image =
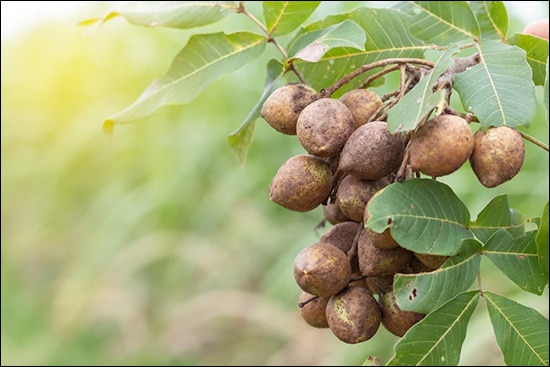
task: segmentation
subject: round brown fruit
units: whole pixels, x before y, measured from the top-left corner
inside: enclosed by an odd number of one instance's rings
[[[381,323],[381,313],[379,307],[375,298],[366,288],[358,286],[353,286],[345,289],[341,292],[331,297],[327,303],[326,312],[329,327],[335,336],[342,341],[349,344],[354,344],[369,340],[375,335]]]
[[[366,89],[353,89],[340,96],[339,100],[346,105],[353,115],[355,129],[368,122],[382,104],[382,99],[375,93]]]
[[[525,149],[523,139],[520,133],[516,130],[507,126],[501,126],[497,127],[491,127],[485,131],[478,129],[474,136],[475,142],[473,151],[470,157],[470,164],[473,171],[479,180],[485,187],[492,188],[512,179],[520,170],[523,164],[525,156]]]
[[[308,85],[299,83],[290,83],[275,90],[267,99],[264,103],[261,112],[261,117],[272,127],[279,132],[288,135],[296,135],[296,124],[299,116],[303,109],[317,98],[317,92]]]
[[[404,156],[404,141],[400,134],[391,134],[388,129],[386,121],[372,121],[357,128],[348,139],[343,148],[340,157],[339,168],[344,172],[366,180],[378,180],[396,171],[400,166]]]
[[[339,292],[346,287],[351,278],[351,266],[347,256],[342,250],[328,243],[317,242],[301,250],[295,258],[293,271],[295,280],[299,287],[305,292],[322,297],[329,297]]]
[[[360,227],[360,224],[352,221],[347,221],[335,225],[328,230],[320,237],[319,242],[329,243],[346,253],[351,249],[354,239]]]
[[[394,291],[389,291],[391,292],[382,293],[380,297],[380,304],[382,312],[382,317],[381,322],[384,327],[394,335],[401,337],[415,324],[424,318],[425,314],[412,311],[404,311],[398,306]]]
[[[299,300],[300,304],[305,303],[300,308],[300,313],[305,322],[311,326],[318,328],[328,328],[328,322],[326,316],[326,306],[328,302],[329,298],[327,297],[318,297],[308,293],[302,290]]]
[[[351,219],[346,216],[341,210],[338,204],[337,200],[333,201],[329,199],[325,206],[323,204],[323,215],[326,220],[330,223],[334,225],[342,222],[351,221]]]
[[[361,222],[363,219],[365,208],[369,200],[375,193],[386,185],[385,179],[377,180],[364,180],[352,175],[346,175],[342,180],[338,186],[336,197],[340,208],[345,216],[356,222]]]
[[[391,275],[397,273],[407,265],[413,255],[411,251],[399,246],[391,249],[382,249],[374,245],[371,238],[365,228],[359,237],[357,251],[360,272],[367,276],[378,276]]]
[[[271,182],[269,188],[269,197],[271,201],[293,211],[304,212],[312,210],[322,203],[329,196],[332,186],[332,176],[330,168],[324,160],[311,155],[297,155],[290,158],[281,166]]]
[[[441,255],[427,254],[423,253],[413,252],[414,256],[415,257],[423,264],[430,269],[433,270],[439,269],[444,262],[449,258],[449,256]]]
[[[411,139],[409,146],[409,161],[413,171],[418,171],[432,177],[438,177],[447,175],[456,171],[467,161],[474,147],[474,137],[469,125],[463,117],[452,115],[439,115],[420,126]]]
[[[298,139],[303,148],[309,153],[321,157],[331,157],[338,154],[354,129],[354,122],[353,117],[349,109],[341,102],[335,99],[329,98],[323,98],[315,101],[310,104],[301,112],[296,125],[296,131]]]
[[[387,228],[381,233],[376,232],[365,226],[365,234],[363,235],[370,237],[370,241],[371,241],[373,245],[381,249],[390,249],[398,247],[399,245],[393,238],[389,228]],[[366,224],[369,218],[368,207],[370,201],[370,198],[365,207],[363,215],[363,223]]]

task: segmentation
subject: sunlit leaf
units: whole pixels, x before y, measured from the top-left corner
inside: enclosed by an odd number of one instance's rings
[[[296,60],[295,64],[311,86],[317,90],[326,88],[346,75],[363,65],[387,58],[400,57],[423,58],[424,51],[431,48],[419,40],[411,36],[406,27],[409,17],[395,10],[366,8],[362,7],[347,13],[329,16],[305,27],[297,34],[297,38],[305,33],[326,28],[343,22],[347,19],[352,20],[363,29],[366,39],[364,51],[354,48],[336,48],[329,51],[316,63],[312,63]],[[381,70],[375,69],[354,79],[338,92],[342,93],[357,86],[367,77]]]
[[[513,238],[509,233],[504,230],[500,230],[489,238],[483,249],[483,254],[503,273],[518,286],[523,289],[534,294],[541,295],[544,289],[546,282],[546,278],[540,268],[535,239],[536,231],[527,232],[524,236]]]
[[[318,62],[330,49],[341,47],[347,47],[360,50],[364,50],[364,46],[366,39],[363,29],[354,22],[350,20],[346,20],[341,23],[323,29],[310,32],[304,34],[293,43],[289,51],[289,55],[291,59],[299,59],[311,62]]]
[[[513,234],[513,236],[523,235],[523,228],[522,224],[517,223],[517,219],[512,222],[513,217],[516,218],[517,214],[516,212],[512,212],[509,206],[507,195],[503,194],[493,198],[479,214],[476,220],[469,225],[469,227],[474,233],[480,242],[484,243],[497,231],[504,228]]]
[[[441,90],[433,92],[433,87],[440,75],[453,65],[452,55],[459,52],[457,45],[451,45],[448,49],[443,52],[437,61],[433,70],[427,75],[393,107],[389,110],[387,120],[388,128],[391,133],[398,131],[406,131],[413,130],[422,119],[426,115],[435,107],[444,101],[445,97]]]
[[[170,68],[164,76],[154,81],[131,106],[108,118],[105,123],[111,122],[118,124],[128,123],[151,115],[159,108],[166,105],[187,103],[197,96],[202,90],[226,74],[236,70],[260,56],[265,49],[266,41],[265,37],[246,32],[240,32],[227,35],[221,32],[213,34],[196,35],[192,37],[187,44],[174,59]]]
[[[543,85],[546,78],[546,62],[549,55],[549,41],[541,38],[526,34],[516,34],[507,41],[511,45],[515,45],[525,50],[527,62],[528,62],[532,69],[533,75],[533,82],[537,85]]]
[[[421,365],[432,366],[455,366],[459,364],[462,346],[466,336],[467,326],[479,300],[480,291],[471,291],[460,294],[429,314],[411,328],[397,343],[394,348],[394,355],[387,364],[393,366],[417,366]]]
[[[527,126],[533,119],[536,109],[535,87],[533,83],[531,69],[525,58],[525,51],[516,46],[512,46],[493,41],[482,41],[477,46],[483,62],[455,75],[455,88],[459,94],[465,109],[474,113],[480,121],[483,128],[505,125],[510,127]]]
[[[397,182],[385,187],[372,198],[368,206],[369,218],[365,226],[381,234],[386,228],[390,228],[392,237],[403,247],[416,252],[450,256],[455,255],[463,239],[474,237],[467,227],[470,220],[470,215],[467,208],[448,185],[434,180],[422,178],[423,179],[410,179],[403,182]]]
[[[182,29],[188,29],[202,26],[214,23],[222,19],[231,12],[235,12],[237,8],[236,2],[212,1],[136,1],[132,2],[127,2],[118,10],[107,14],[101,18],[88,20],[84,21],[84,26],[95,22],[104,23],[109,20],[118,16],[122,16],[130,23],[137,25],[151,27],[166,27]]]
[[[416,37],[427,42],[443,46],[453,43],[459,44],[479,39],[480,33],[479,26],[471,8],[466,1],[453,1],[449,2],[437,1],[404,1],[396,3],[395,7],[414,18],[407,23],[410,32]]]
[[[269,96],[276,88],[284,72],[283,65],[279,62],[273,59],[268,62],[267,69],[267,74],[263,92],[259,100],[240,126],[228,136],[228,142],[235,156],[241,167],[243,167],[245,163],[248,150],[251,144],[256,120],[260,117],[262,106]]]
[[[264,18],[268,32],[271,36],[279,36],[287,34],[293,31],[300,26],[306,21],[321,2],[317,1],[262,1]]]
[[[506,7],[502,1],[469,1],[470,5],[476,16],[480,29],[481,39],[505,40],[508,27],[508,17]]]
[[[427,313],[437,308],[467,289],[472,285],[479,271],[481,257],[479,252],[482,246],[476,239],[466,239],[458,254],[449,258],[439,269],[430,272],[415,274],[405,274],[397,273],[394,277],[394,290],[399,307],[403,310]]]
[[[549,365],[549,320],[535,310],[520,304],[514,301],[491,292],[486,291],[484,294],[490,318],[498,344],[503,354],[505,363],[509,366],[520,366]]]
[[[541,217],[540,225],[535,240],[537,245],[537,249],[539,265],[540,271],[542,272],[546,282],[548,282],[549,272],[549,205],[547,201],[544,207]]]

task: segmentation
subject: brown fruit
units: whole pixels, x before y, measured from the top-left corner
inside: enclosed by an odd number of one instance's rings
[[[444,262],[449,258],[449,256],[428,254],[415,252],[414,251],[414,256],[423,264],[427,267],[432,270],[439,269]]]
[[[351,276],[351,267],[347,255],[340,249],[328,243],[324,243],[318,242],[301,250],[296,257],[294,263],[294,277],[296,282],[302,290],[311,294],[323,297],[329,297],[339,292],[346,287],[350,280]]]
[[[364,180],[352,175],[347,175],[342,180],[338,186],[336,197],[340,208],[345,216],[356,222],[362,222],[366,205],[366,204],[375,193],[386,185],[386,180]]]
[[[300,313],[305,322],[311,326],[318,328],[328,328],[328,322],[326,316],[326,306],[328,302],[329,298],[327,297],[318,297],[308,293],[302,290],[299,300],[300,303],[304,302],[309,301],[300,308]],[[312,297],[317,297],[313,299]]]
[[[395,273],[390,275],[369,277],[365,278],[367,287],[372,294],[379,294],[389,292],[393,289],[393,282]]]
[[[388,129],[386,121],[372,121],[362,125],[354,131],[345,144],[341,153],[339,166],[342,171],[360,178],[370,180],[378,180],[396,171],[400,166],[404,156],[404,141],[400,134],[391,134]]]
[[[390,229],[386,228],[382,233],[378,233],[374,231],[369,228],[365,227],[365,236],[370,237],[370,240],[373,245],[381,249],[390,249],[398,247],[399,245],[393,238],[391,235]],[[370,200],[368,201],[363,214],[363,223],[366,224],[369,218],[368,207]]]
[[[296,131],[298,139],[303,148],[309,153],[321,157],[331,157],[338,154],[354,129],[354,123],[352,114],[346,106],[341,102],[335,99],[329,98],[323,98],[315,101],[310,104],[303,110],[298,119],[296,127]]]
[[[474,147],[474,137],[469,125],[466,120],[458,116],[452,115],[441,115],[432,119],[421,125],[410,140],[409,148],[409,160],[412,170],[421,172],[432,177],[438,177],[447,175],[456,171],[467,161]]]
[[[501,126],[497,127],[491,127],[485,131],[478,129],[474,136],[475,142],[473,151],[470,157],[470,164],[473,171],[481,183],[488,188],[492,188],[512,179],[520,170],[523,164],[525,156],[525,149],[523,139],[520,133],[516,130],[507,126]]]
[[[353,242],[358,230],[360,227],[359,223],[351,221],[347,221],[335,225],[328,230],[320,238],[318,242],[329,243],[346,253],[351,249]]]
[[[326,205],[323,206],[323,215],[326,220],[330,223],[334,225],[342,222],[351,221],[351,219],[346,216],[341,210],[339,206],[337,201],[329,200]]]
[[[353,286],[346,289],[330,298],[327,304],[326,311],[327,319],[329,327],[335,336],[342,341],[349,344],[354,344],[369,340],[374,336],[379,328],[381,321],[381,313],[379,307],[375,298],[365,287]]]
[[[353,115],[354,121],[354,127],[356,128],[368,122],[382,104],[382,99],[375,93],[366,89],[355,89],[347,92],[338,98],[339,100],[346,105]]]
[[[404,311],[398,306],[394,291],[389,291],[391,292],[382,293],[380,297],[380,305],[382,313],[382,317],[381,322],[384,327],[394,335],[401,337],[415,324],[424,318],[425,314],[412,311]]]
[[[304,212],[312,210],[322,203],[329,196],[332,186],[332,177],[330,168],[324,160],[311,155],[297,155],[290,158],[281,166],[271,182],[269,188],[269,197],[271,201],[293,211]]]
[[[382,249],[373,245],[370,235],[369,237],[366,230],[363,230],[359,238],[357,252],[360,272],[367,276],[382,276],[395,274],[405,267],[409,262],[412,256],[412,252],[402,247],[398,247],[389,249]]]
[[[272,127],[279,132],[289,135],[296,135],[296,124],[299,116],[303,109],[317,98],[317,92],[312,88],[306,84],[294,83],[290,83],[275,90],[265,101],[261,111],[262,118]]]

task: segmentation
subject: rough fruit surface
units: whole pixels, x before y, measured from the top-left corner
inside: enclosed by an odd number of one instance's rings
[[[473,151],[470,157],[470,164],[474,173],[482,184],[489,188],[496,187],[503,183],[512,179],[520,170],[523,164],[525,156],[525,149],[523,139],[520,133],[516,130],[507,126],[500,126],[498,127],[490,127],[487,131],[477,130],[474,136],[475,142]]]
[[[315,296],[304,291],[300,293],[299,303],[309,301],[300,308],[300,313],[305,322],[311,326],[318,328],[328,328],[328,322],[326,316],[326,306],[328,302],[329,298],[325,297],[317,297],[310,301],[310,299]]]
[[[368,122],[382,104],[382,99],[375,93],[366,89],[353,89],[340,96],[339,100],[346,105],[353,115],[355,129]]]
[[[441,115],[432,119],[421,125],[411,139],[409,146],[409,152],[410,156],[409,160],[412,170],[421,172],[426,175],[433,177],[438,177],[447,175],[459,169],[469,158],[474,148],[474,137],[468,123],[463,118],[453,115]]]

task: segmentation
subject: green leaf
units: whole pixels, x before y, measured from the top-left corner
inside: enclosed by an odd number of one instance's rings
[[[511,208],[510,211],[510,215],[511,221],[510,228],[507,229],[510,234],[514,237],[518,237],[523,235],[524,233],[525,235],[525,222],[523,218],[523,216],[520,212],[513,208]]]
[[[445,96],[441,90],[434,92],[433,87],[439,77],[443,73],[455,63],[451,55],[458,53],[460,49],[455,45],[451,45],[446,51],[441,54],[433,70],[427,75],[410,91],[402,97],[396,105],[389,110],[387,118],[388,128],[391,133],[399,131],[407,131],[415,129],[418,123],[439,104],[445,101]]]
[[[258,58],[265,49],[266,41],[265,37],[246,32],[240,32],[227,35],[221,32],[216,34],[194,35],[187,44],[174,59],[170,68],[164,76],[154,81],[131,106],[108,118],[105,124],[115,123],[120,124],[129,123],[150,116],[159,108],[166,105],[187,103],[197,96],[202,90],[228,73],[237,70],[249,62]]]
[[[427,313],[437,308],[467,289],[472,285],[479,271],[481,257],[479,252],[482,246],[476,239],[465,239],[458,255],[449,258],[439,269],[430,272],[415,274],[404,274],[396,273],[394,277],[394,290],[399,307],[403,310]]]
[[[263,13],[269,35],[274,36],[279,36],[287,34],[295,30],[307,20],[321,2],[319,1],[287,1],[283,2],[277,1],[262,1]]]
[[[476,16],[480,29],[481,39],[505,40],[508,27],[508,19],[506,7],[502,1],[470,1],[470,5]]]
[[[532,308],[527,307],[505,297],[489,292],[484,292],[484,295],[497,342],[503,354],[504,358],[505,364],[509,366],[514,366],[549,365],[549,320]]]
[[[506,193],[493,198],[479,214],[475,222],[472,222],[469,227],[474,233],[480,242],[485,243],[494,233],[503,228],[508,230],[515,236],[524,235],[523,226],[517,223],[517,213],[512,211],[509,206],[508,199]],[[513,224],[512,221],[513,217],[515,219]]]
[[[391,366],[417,366],[421,365],[432,366],[455,366],[459,363],[462,346],[466,336],[467,326],[478,303],[480,291],[469,291],[458,295],[434,311],[428,314],[419,322],[411,327],[405,335],[396,343],[394,355],[387,364]]]
[[[511,45],[515,45],[526,51],[526,58],[532,70],[533,76],[533,82],[537,85],[543,85],[546,78],[546,62],[549,55],[549,41],[541,38],[526,34],[516,34],[507,41]]]
[[[364,46],[366,39],[363,29],[354,22],[350,20],[346,20],[341,23],[327,28],[306,33],[299,37],[291,46],[289,52],[290,59],[299,59],[310,62],[318,62],[329,50],[340,47],[347,47],[364,51]]]
[[[473,40],[478,40],[480,35],[479,25],[467,1],[453,1],[449,2],[437,1],[419,1],[415,2],[411,1],[395,3],[397,8],[407,14],[413,17],[408,23],[411,34],[420,39],[430,43],[442,46],[446,46],[451,43],[469,43]]]
[[[369,218],[365,226],[379,233],[383,232],[386,228],[390,228],[392,237],[403,247],[416,252],[450,256],[455,255],[464,238],[473,238],[473,234],[467,227],[470,220],[470,215],[467,208],[448,185],[431,179],[422,178],[420,179],[411,179],[401,182],[396,182],[385,187],[372,198],[368,206]]]
[[[115,17],[120,16],[124,17],[129,23],[142,26],[153,27],[165,27],[181,29],[188,29],[202,26],[214,23],[222,19],[230,13],[236,11],[237,7],[236,2],[212,1],[203,1],[199,2],[191,1],[137,1],[133,2],[127,2],[120,10],[109,13],[102,18],[92,19],[83,22],[87,25],[96,22],[103,23]]]
[[[545,282],[548,282],[549,272],[549,205],[547,201],[544,207],[541,218],[540,223],[537,234],[535,239],[537,246],[538,259],[540,271],[541,271],[545,279]]]
[[[527,232],[524,236],[513,238],[509,233],[504,230],[500,230],[490,237],[483,249],[483,253],[489,260],[495,264],[498,269],[517,285],[524,290],[541,296],[546,283],[546,279],[539,266],[537,251],[537,245],[535,241],[536,231]]]
[[[525,51],[516,46],[511,46],[493,41],[482,41],[477,46],[483,61],[461,73],[456,74],[454,87],[460,96],[464,108],[475,113],[481,123],[482,128],[505,125],[513,128],[524,125],[528,125],[535,115],[537,104],[531,70],[525,58]]]
[[[547,126],[549,125],[550,121],[550,117],[549,96],[549,60],[547,57],[546,64],[546,76],[544,84],[544,90],[543,103],[545,107],[547,113],[546,114],[546,120]]]
[[[424,51],[431,47],[411,36],[405,26],[411,18],[397,11],[389,9],[375,9],[361,7],[351,12],[330,16],[304,27],[297,35],[296,39],[305,33],[326,28],[333,25],[341,23],[347,19],[353,21],[363,29],[366,39],[364,51],[354,48],[336,48],[329,51],[316,63],[312,63],[296,60],[295,64],[308,82],[314,89],[319,90],[328,87],[347,74],[356,70],[360,66],[384,59],[396,57],[412,57],[419,58],[423,57]],[[379,70],[372,70],[349,82],[345,87],[341,88],[338,92],[343,93],[347,90],[355,88],[365,79]]]
[[[276,60],[272,59],[268,63],[266,80],[262,94],[259,100],[240,126],[228,136],[228,142],[235,156],[241,167],[244,167],[248,150],[251,144],[255,126],[255,121],[260,117],[262,106],[269,96],[276,88],[280,79],[284,75],[283,65]]]

